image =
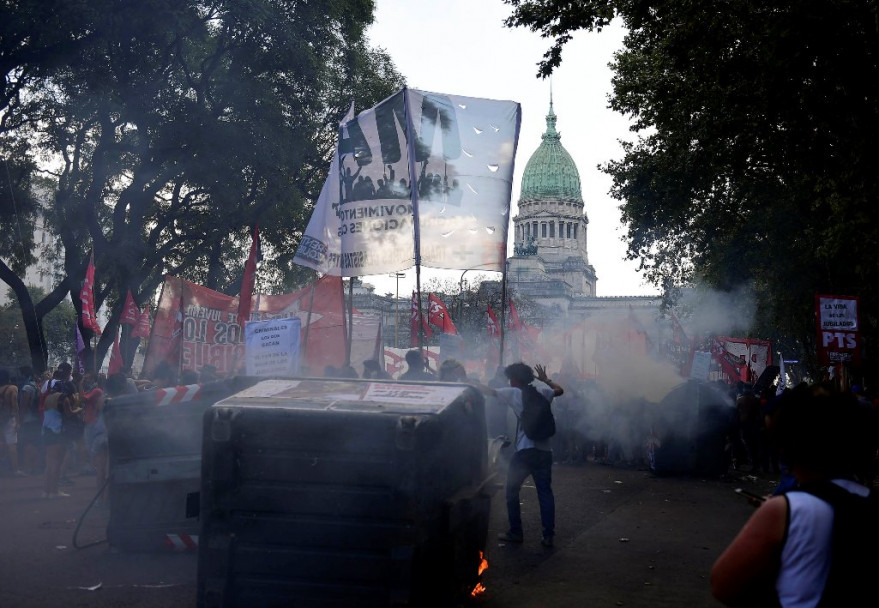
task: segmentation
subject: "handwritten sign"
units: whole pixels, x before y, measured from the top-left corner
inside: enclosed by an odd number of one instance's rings
[[[258,376],[292,376],[298,374],[299,360],[301,321],[297,318],[289,318],[247,322],[245,328],[245,355],[247,374]]]

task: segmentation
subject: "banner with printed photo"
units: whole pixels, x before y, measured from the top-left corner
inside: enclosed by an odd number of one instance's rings
[[[416,264],[416,243],[420,248],[422,265],[437,268],[474,268],[501,271],[505,260],[513,170],[521,114],[520,105],[514,102],[479,99],[405,89],[340,125],[337,153],[295,257],[297,263],[335,276],[356,276],[399,271]]]

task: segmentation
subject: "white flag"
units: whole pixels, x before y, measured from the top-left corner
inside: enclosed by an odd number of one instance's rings
[[[475,268],[500,271],[505,263],[513,169],[521,115],[520,104],[409,90],[399,92],[341,125],[335,160],[295,257],[296,262],[331,275],[354,276],[400,271],[417,263],[436,268]]]
[[[781,351],[778,352],[779,358],[779,379],[777,385],[776,396],[781,395],[787,386],[786,377],[785,363]]]

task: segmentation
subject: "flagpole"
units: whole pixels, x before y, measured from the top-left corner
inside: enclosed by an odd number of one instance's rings
[[[416,280],[417,310],[419,321],[422,319],[421,290],[421,260],[420,237],[420,217],[418,203],[418,195],[415,162],[415,145],[414,130],[409,105],[409,87],[403,87],[405,125],[407,140],[408,162],[410,196],[413,212],[414,254]],[[424,350],[424,334],[423,323],[419,322],[418,341],[419,352]]]
[[[348,327],[346,345],[346,353],[345,366],[351,366],[351,354],[353,338],[353,290],[355,277],[351,276],[349,279],[348,315],[348,321],[347,319]]]
[[[507,274],[508,264],[505,259],[502,277],[502,292],[501,313],[501,317],[499,325],[500,337],[500,349],[499,362],[502,367],[504,364],[505,324],[507,301]]]
[[[314,299],[315,288],[317,280],[311,281],[311,286],[309,302],[309,307],[306,316],[306,326],[304,336],[304,340],[302,356],[302,361],[305,362],[307,368],[307,361],[306,357],[308,349],[310,325]],[[312,370],[308,369],[309,374],[313,373]]]

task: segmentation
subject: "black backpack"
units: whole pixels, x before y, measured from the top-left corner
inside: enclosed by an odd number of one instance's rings
[[[879,539],[879,496],[872,490],[868,497],[862,497],[851,493],[828,481],[808,482],[797,489],[809,493],[830,504],[834,511],[831,563],[827,581],[818,607],[857,606],[873,593],[876,573],[879,569],[879,555],[876,550]]]
[[[520,420],[525,435],[530,439],[536,441],[549,439],[556,433],[556,426],[550,403],[544,396],[539,393],[531,384],[521,387],[523,410]]]

